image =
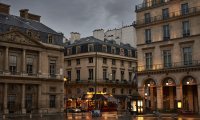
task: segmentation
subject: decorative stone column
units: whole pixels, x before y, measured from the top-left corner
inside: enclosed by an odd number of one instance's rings
[[[26,74],[26,51],[27,50],[23,49],[22,58],[22,74]]]
[[[164,109],[163,108],[163,87],[162,86],[158,86],[157,89],[157,108],[160,110]]]
[[[25,84],[22,84],[22,99],[21,104],[22,114],[26,114],[25,103]]]
[[[169,93],[170,105],[170,109],[174,109],[174,96],[173,87],[169,87]]]
[[[8,114],[7,103],[8,103],[7,98],[8,98],[7,91],[8,86],[7,83],[5,83],[4,88],[4,101],[3,105],[4,109],[3,107],[4,110],[4,114]]]
[[[39,113],[42,113],[42,104],[43,104],[45,103],[42,103],[46,101],[42,101],[41,94],[41,85],[38,85],[38,109]]]
[[[4,62],[5,66],[5,72],[8,73],[9,71],[9,66],[8,68],[9,64],[8,66],[9,62],[8,63],[9,59],[9,49],[10,48],[6,47],[5,52],[5,64]]]
[[[182,103],[182,107],[183,105],[183,93],[182,86],[181,85],[177,85],[176,88],[176,93],[177,101],[181,101]]]
[[[149,90],[150,88],[150,98],[151,106],[151,110],[154,110],[155,109],[154,98],[154,92],[153,91],[154,87],[150,87]]]
[[[42,65],[42,54],[43,53],[39,52],[38,65],[38,74],[41,75],[42,71],[41,69]]]
[[[198,90],[198,112],[200,115],[200,85],[196,86],[199,88],[197,88]]]

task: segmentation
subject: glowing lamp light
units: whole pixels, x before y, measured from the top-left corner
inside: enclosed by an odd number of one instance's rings
[[[187,81],[187,85],[189,85],[189,81]]]
[[[145,96],[147,96],[147,93],[145,93]]]
[[[150,87],[150,84],[148,84],[148,87]]]
[[[167,87],[169,84],[170,83],[166,83]]]
[[[177,106],[179,109],[182,108],[182,103],[183,102],[179,101],[177,102]]]

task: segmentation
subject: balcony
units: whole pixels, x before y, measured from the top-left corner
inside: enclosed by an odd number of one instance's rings
[[[174,69],[183,68],[195,67],[200,66],[200,60],[194,60],[192,61],[188,61],[178,62],[166,64],[157,64],[149,66],[138,66],[138,72],[141,73],[139,72],[149,71],[164,70]]]
[[[122,80],[97,80],[97,84],[100,85],[131,85],[132,83],[132,81]],[[68,85],[75,84],[73,85],[80,84],[85,84],[86,85],[91,84],[95,84],[95,81],[93,80],[76,80],[74,81],[68,81],[67,83]]]
[[[169,13],[166,18],[166,15],[161,15],[148,18],[135,21],[133,22],[135,23],[133,23],[135,27],[141,26],[144,25],[149,25],[159,22],[167,21],[168,20],[172,20],[176,18],[182,17],[186,17],[190,15],[197,15],[195,14],[200,13],[200,8],[199,6],[197,7],[193,7],[186,10],[182,10]]]
[[[160,0],[154,1],[156,0],[152,0],[149,2],[145,2],[141,4],[137,5],[136,4],[135,11],[137,12],[145,10],[151,8],[158,7],[164,5],[169,2],[172,1],[176,1],[174,0]]]

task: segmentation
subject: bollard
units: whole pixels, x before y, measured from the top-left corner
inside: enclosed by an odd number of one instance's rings
[[[7,119],[6,118],[5,114],[4,113],[2,117],[3,119],[3,120]]]

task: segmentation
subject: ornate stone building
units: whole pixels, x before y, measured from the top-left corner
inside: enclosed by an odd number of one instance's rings
[[[156,110],[156,109],[168,111],[173,110],[180,109],[184,112],[200,113],[200,53],[199,55],[200,47],[200,26],[199,28],[200,21],[200,0],[144,0],[142,4],[136,6],[137,19],[134,23],[136,30],[137,34],[138,70],[138,83],[139,91],[140,95],[144,98],[144,110],[149,111]]]
[[[102,41],[93,37],[88,37],[77,40],[72,44],[65,45],[65,57],[64,61],[65,65],[65,77],[67,78],[66,89],[66,99],[72,99],[75,101],[79,99],[88,92],[95,92],[95,78],[97,87],[96,92],[104,93],[113,95],[114,97],[118,99],[119,105],[121,109],[125,109],[127,104],[126,103],[126,99],[128,95],[132,95],[135,89],[133,87],[133,69],[136,65],[136,49],[127,44],[123,44],[119,45],[114,42],[116,41],[110,41],[106,40]],[[75,104],[69,106],[79,106]]]
[[[27,9],[20,10],[20,17],[8,14],[11,6],[0,3],[0,113],[15,113],[44,112],[59,112],[63,110],[63,101],[64,103],[63,94],[63,80],[62,69],[64,62],[64,55],[63,51],[62,42],[63,35],[42,24],[40,21],[40,16],[29,13]]]

